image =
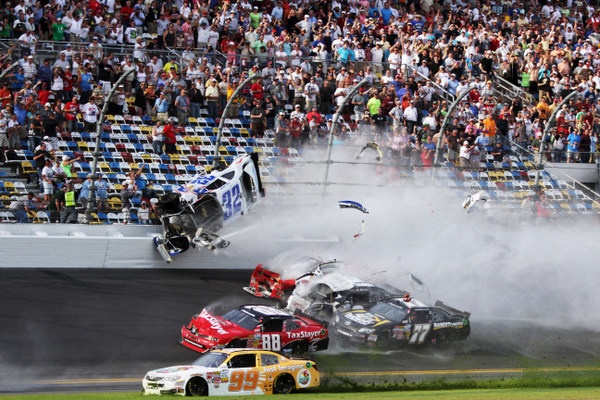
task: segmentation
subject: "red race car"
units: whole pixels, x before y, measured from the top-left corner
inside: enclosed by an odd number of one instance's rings
[[[319,259],[311,257],[303,257],[303,258],[283,267],[274,267],[270,269],[260,264],[255,269],[251,277],[249,286],[242,288],[247,292],[257,297],[279,300],[284,304],[291,293],[299,281],[309,280],[314,276],[320,276],[338,268],[341,265],[335,260],[325,262]]]
[[[297,355],[304,355],[310,352],[327,349],[329,343],[328,330],[322,325],[308,318],[294,315],[287,311],[264,305],[245,305],[230,311],[222,316],[213,315],[205,309],[199,314],[194,316],[188,325],[181,328],[181,344],[193,350],[203,353],[217,346],[241,348],[253,348],[280,352]]]

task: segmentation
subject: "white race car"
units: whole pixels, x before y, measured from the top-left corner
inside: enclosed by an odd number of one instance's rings
[[[171,257],[198,245],[212,250],[225,247],[230,243],[220,237],[216,233],[224,224],[246,213],[259,202],[264,193],[259,173],[258,156],[254,153],[237,158],[226,168],[214,167],[210,174],[199,174],[185,184],[174,188],[173,192],[167,194],[160,198],[158,205],[161,222],[163,226],[163,234],[154,238],[155,245],[165,261],[171,263]]]
[[[320,382],[320,376],[315,363],[309,359],[290,358],[275,352],[251,349],[218,349],[207,352],[190,365],[167,367],[149,371],[142,380],[143,394],[152,395],[160,395],[164,394],[186,396],[233,395],[277,394],[286,394],[296,389],[300,389],[319,386]]]

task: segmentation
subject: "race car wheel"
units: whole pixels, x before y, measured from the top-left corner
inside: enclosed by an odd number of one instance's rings
[[[186,385],[186,396],[208,396],[208,387],[207,382],[202,378],[196,377],[189,380]]]
[[[309,344],[305,341],[299,341],[294,344],[293,349],[292,351],[294,355],[299,355],[303,356],[308,354],[309,348]]]
[[[391,336],[391,332],[387,331],[385,331],[378,335],[378,337],[376,343],[377,347],[381,349],[389,349],[391,346],[391,340],[392,342]]]
[[[451,341],[447,332],[440,332],[434,336],[431,340],[431,343],[437,345],[446,345]]]
[[[292,376],[288,374],[283,374],[278,376],[275,380],[273,387],[273,394],[289,394],[293,390],[295,386],[295,382]]]

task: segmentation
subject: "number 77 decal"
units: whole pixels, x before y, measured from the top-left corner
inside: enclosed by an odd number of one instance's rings
[[[431,328],[431,324],[415,324],[413,331],[410,338],[409,343],[414,344],[422,344],[425,340]]]

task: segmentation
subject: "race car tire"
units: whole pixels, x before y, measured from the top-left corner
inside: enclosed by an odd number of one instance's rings
[[[376,343],[377,348],[382,349],[389,349],[391,346],[392,337],[392,333],[388,331],[385,331],[378,335],[378,337]]]
[[[277,376],[274,382],[273,387],[273,394],[289,394],[295,387],[295,383],[294,379],[291,375],[287,374],[282,374]]]
[[[187,382],[186,387],[186,396],[208,396],[208,385],[206,381],[202,378],[198,377],[194,377]]]
[[[450,342],[450,338],[448,333],[446,332],[439,332],[431,338],[430,342],[435,345],[442,346],[446,345]]]
[[[299,341],[293,344],[292,352],[294,355],[298,355],[303,356],[307,355],[309,351],[309,343],[305,341]]]

